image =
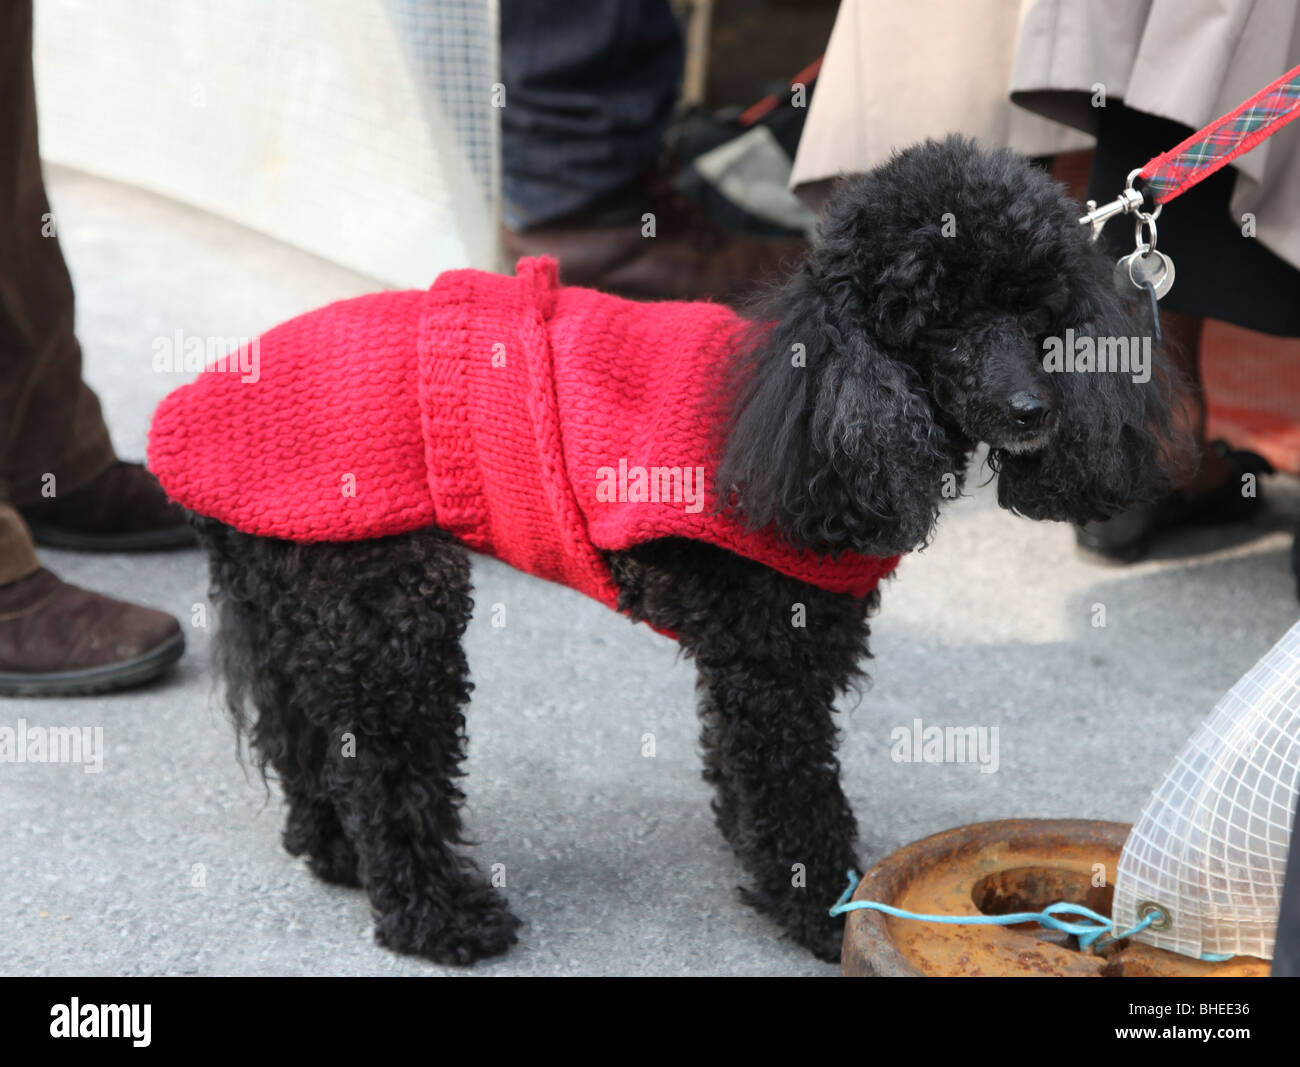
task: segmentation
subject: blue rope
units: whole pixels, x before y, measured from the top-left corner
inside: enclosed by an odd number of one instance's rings
[[[1111,920],[1084,906],[1063,902],[1050,905],[1039,912],[1022,912],[1003,915],[944,916],[915,913],[877,902],[867,901],[849,902],[861,879],[851,869],[848,873],[849,885],[829,911],[832,918],[854,910],[872,910],[898,918],[945,924],[1008,926],[1037,921],[1041,926],[1078,936],[1080,948],[1089,949],[1095,945],[1099,949],[1115,941],[1135,935],[1157,921],[1159,914],[1152,911],[1125,933],[1099,939],[1113,931],[1114,926]],[[1072,921],[1058,916],[1080,916],[1093,922]]]

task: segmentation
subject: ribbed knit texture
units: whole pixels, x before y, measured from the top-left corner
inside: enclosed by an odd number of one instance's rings
[[[257,381],[242,381],[239,372],[209,370],[165,398],[155,413],[149,435],[148,463],[170,496],[189,509],[253,534],[306,542],[360,540],[416,529],[434,522],[433,502],[427,489],[419,407],[413,379],[420,317],[430,297],[423,291],[375,294],[339,302],[279,324],[256,341]]]
[[[726,308],[709,303],[638,303],[558,284],[554,261],[524,259],[515,278],[470,270],[444,273],[429,291],[382,293],[334,304],[279,325],[258,340],[259,381],[242,383],[238,373],[209,370],[162,401],[151,428],[148,462],[168,493],[186,507],[253,534],[307,542],[372,538],[437,524],[476,550],[616,607],[617,591],[602,553],[669,536],[706,541],[822,588],[863,596],[898,562],[846,553],[834,559],[794,550],[771,531],[753,532],[716,511],[712,487],[726,402],[721,375],[744,322]]]

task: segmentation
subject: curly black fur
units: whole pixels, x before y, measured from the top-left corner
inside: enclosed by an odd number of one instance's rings
[[[960,484],[969,455],[979,441],[988,442],[1001,505],[1031,518],[1082,521],[1103,518],[1168,490],[1193,450],[1178,415],[1181,392],[1170,367],[1161,365],[1145,384],[1119,373],[1049,373],[1042,368],[1045,337],[1148,337],[1111,282],[1111,266],[1077,222],[1079,208],[1043,173],[1008,151],[986,152],[956,137],[908,149],[871,174],[843,183],[829,202],[816,249],[789,281],[754,308],[755,334],[739,356],[740,389],[718,480],[755,528],[774,521],[792,542],[823,552],[849,549],[870,554],[906,553],[928,542],[946,489]],[[1029,394],[1050,406],[1050,435],[1025,449],[1007,415],[1011,398]]]
[[[1060,188],[1015,157],[954,139],[906,151],[875,173],[845,185],[831,204],[815,254],[758,313],[759,325],[731,371],[739,386],[718,484],[734,489],[729,499],[755,527],[774,523],[790,541],[823,553],[894,554],[926,543],[942,499],[954,494],[975,443],[987,440],[1003,506],[1038,519],[1098,518],[1161,491],[1184,444],[1178,428],[1176,382],[1160,367],[1145,385],[1115,373],[1047,374],[1041,364],[1043,338],[1064,332],[1140,335],[1133,316],[1111,289],[1110,267],[1088,242]],[[290,809],[283,843],[325,880],[364,886],[373,904],[381,943],[442,962],[462,963],[503,951],[514,941],[517,921],[460,850],[459,778],[470,686],[461,640],[472,606],[466,550],[438,529],[356,544],[297,545],[249,536],[200,517],[222,624],[220,655],[234,719],[281,781]],[[833,701],[859,677],[877,598],[831,594],[706,544],[664,539],[609,557],[624,612],[675,634],[697,666],[706,780],[714,786],[717,823],[753,881],[745,898],[820,957],[837,959],[841,930],[826,914],[855,858],[856,823],[839,783]]]
[[[676,634],[685,652],[695,660],[706,779],[716,790],[714,809],[719,828],[755,883],[743,899],[776,920],[798,942],[826,960],[839,959],[842,929],[827,916],[828,903],[841,893],[846,870],[859,868],[854,851],[858,827],[839,782],[833,702],[862,673],[861,664],[869,655],[867,618],[878,606],[878,593],[860,599],[826,592],[711,546],[681,540],[662,540],[611,557],[613,572],[621,591],[620,609]],[[802,625],[793,624],[796,608]]]
[[[247,733],[264,771],[273,766],[290,807],[283,842],[292,855],[306,854],[311,870],[325,881],[365,886],[375,911],[377,940],[394,949],[457,965],[503,951],[516,941],[517,920],[467,857],[453,848],[461,842],[459,768],[465,745],[464,707],[472,689],[460,641],[472,611],[467,553],[439,530],[358,543],[311,546],[249,536],[211,520],[194,520],[209,556],[212,592],[220,613],[219,661],[234,719]]]

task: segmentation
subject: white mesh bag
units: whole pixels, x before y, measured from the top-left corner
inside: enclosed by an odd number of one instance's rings
[[[1197,958],[1208,953],[1272,958],[1300,774],[1300,627],[1298,623],[1229,691],[1180,752],[1136,822],[1121,855],[1115,886],[1113,917],[1116,932],[1132,928],[1154,904],[1163,915],[1136,938],[1142,942]]]

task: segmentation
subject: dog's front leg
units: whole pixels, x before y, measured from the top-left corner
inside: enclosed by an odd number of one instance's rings
[[[856,866],[857,824],[840,785],[828,685],[804,687],[802,679],[767,670],[772,664],[738,659],[729,663],[700,663],[706,776],[718,790],[715,806],[719,826],[755,883],[752,889],[742,891],[746,901],[777,920],[794,939],[825,960],[839,959],[843,921],[827,916],[827,909],[842,889],[846,871]]]
[[[724,628],[715,624],[692,636],[699,672],[698,688],[706,778],[718,791],[714,807],[719,827],[755,883],[743,896],[755,908],[775,918],[794,939],[825,960],[839,959],[843,920],[830,918],[826,911],[844,887],[845,872],[856,865],[857,824],[840,785],[832,702],[850,683],[867,648],[866,604],[803,586],[765,571],[749,600],[719,607],[730,615]]]
[[[744,899],[780,922],[792,937],[825,960],[838,959],[843,921],[829,918],[827,910],[844,887],[845,870],[855,866],[856,823],[840,785],[832,704],[860,672],[859,665],[867,656],[868,618],[878,595],[857,599],[820,590],[712,546],[667,538],[612,557],[623,609],[675,634],[698,665],[699,710],[703,721],[704,776],[718,791],[714,807],[720,829],[755,882]]]

